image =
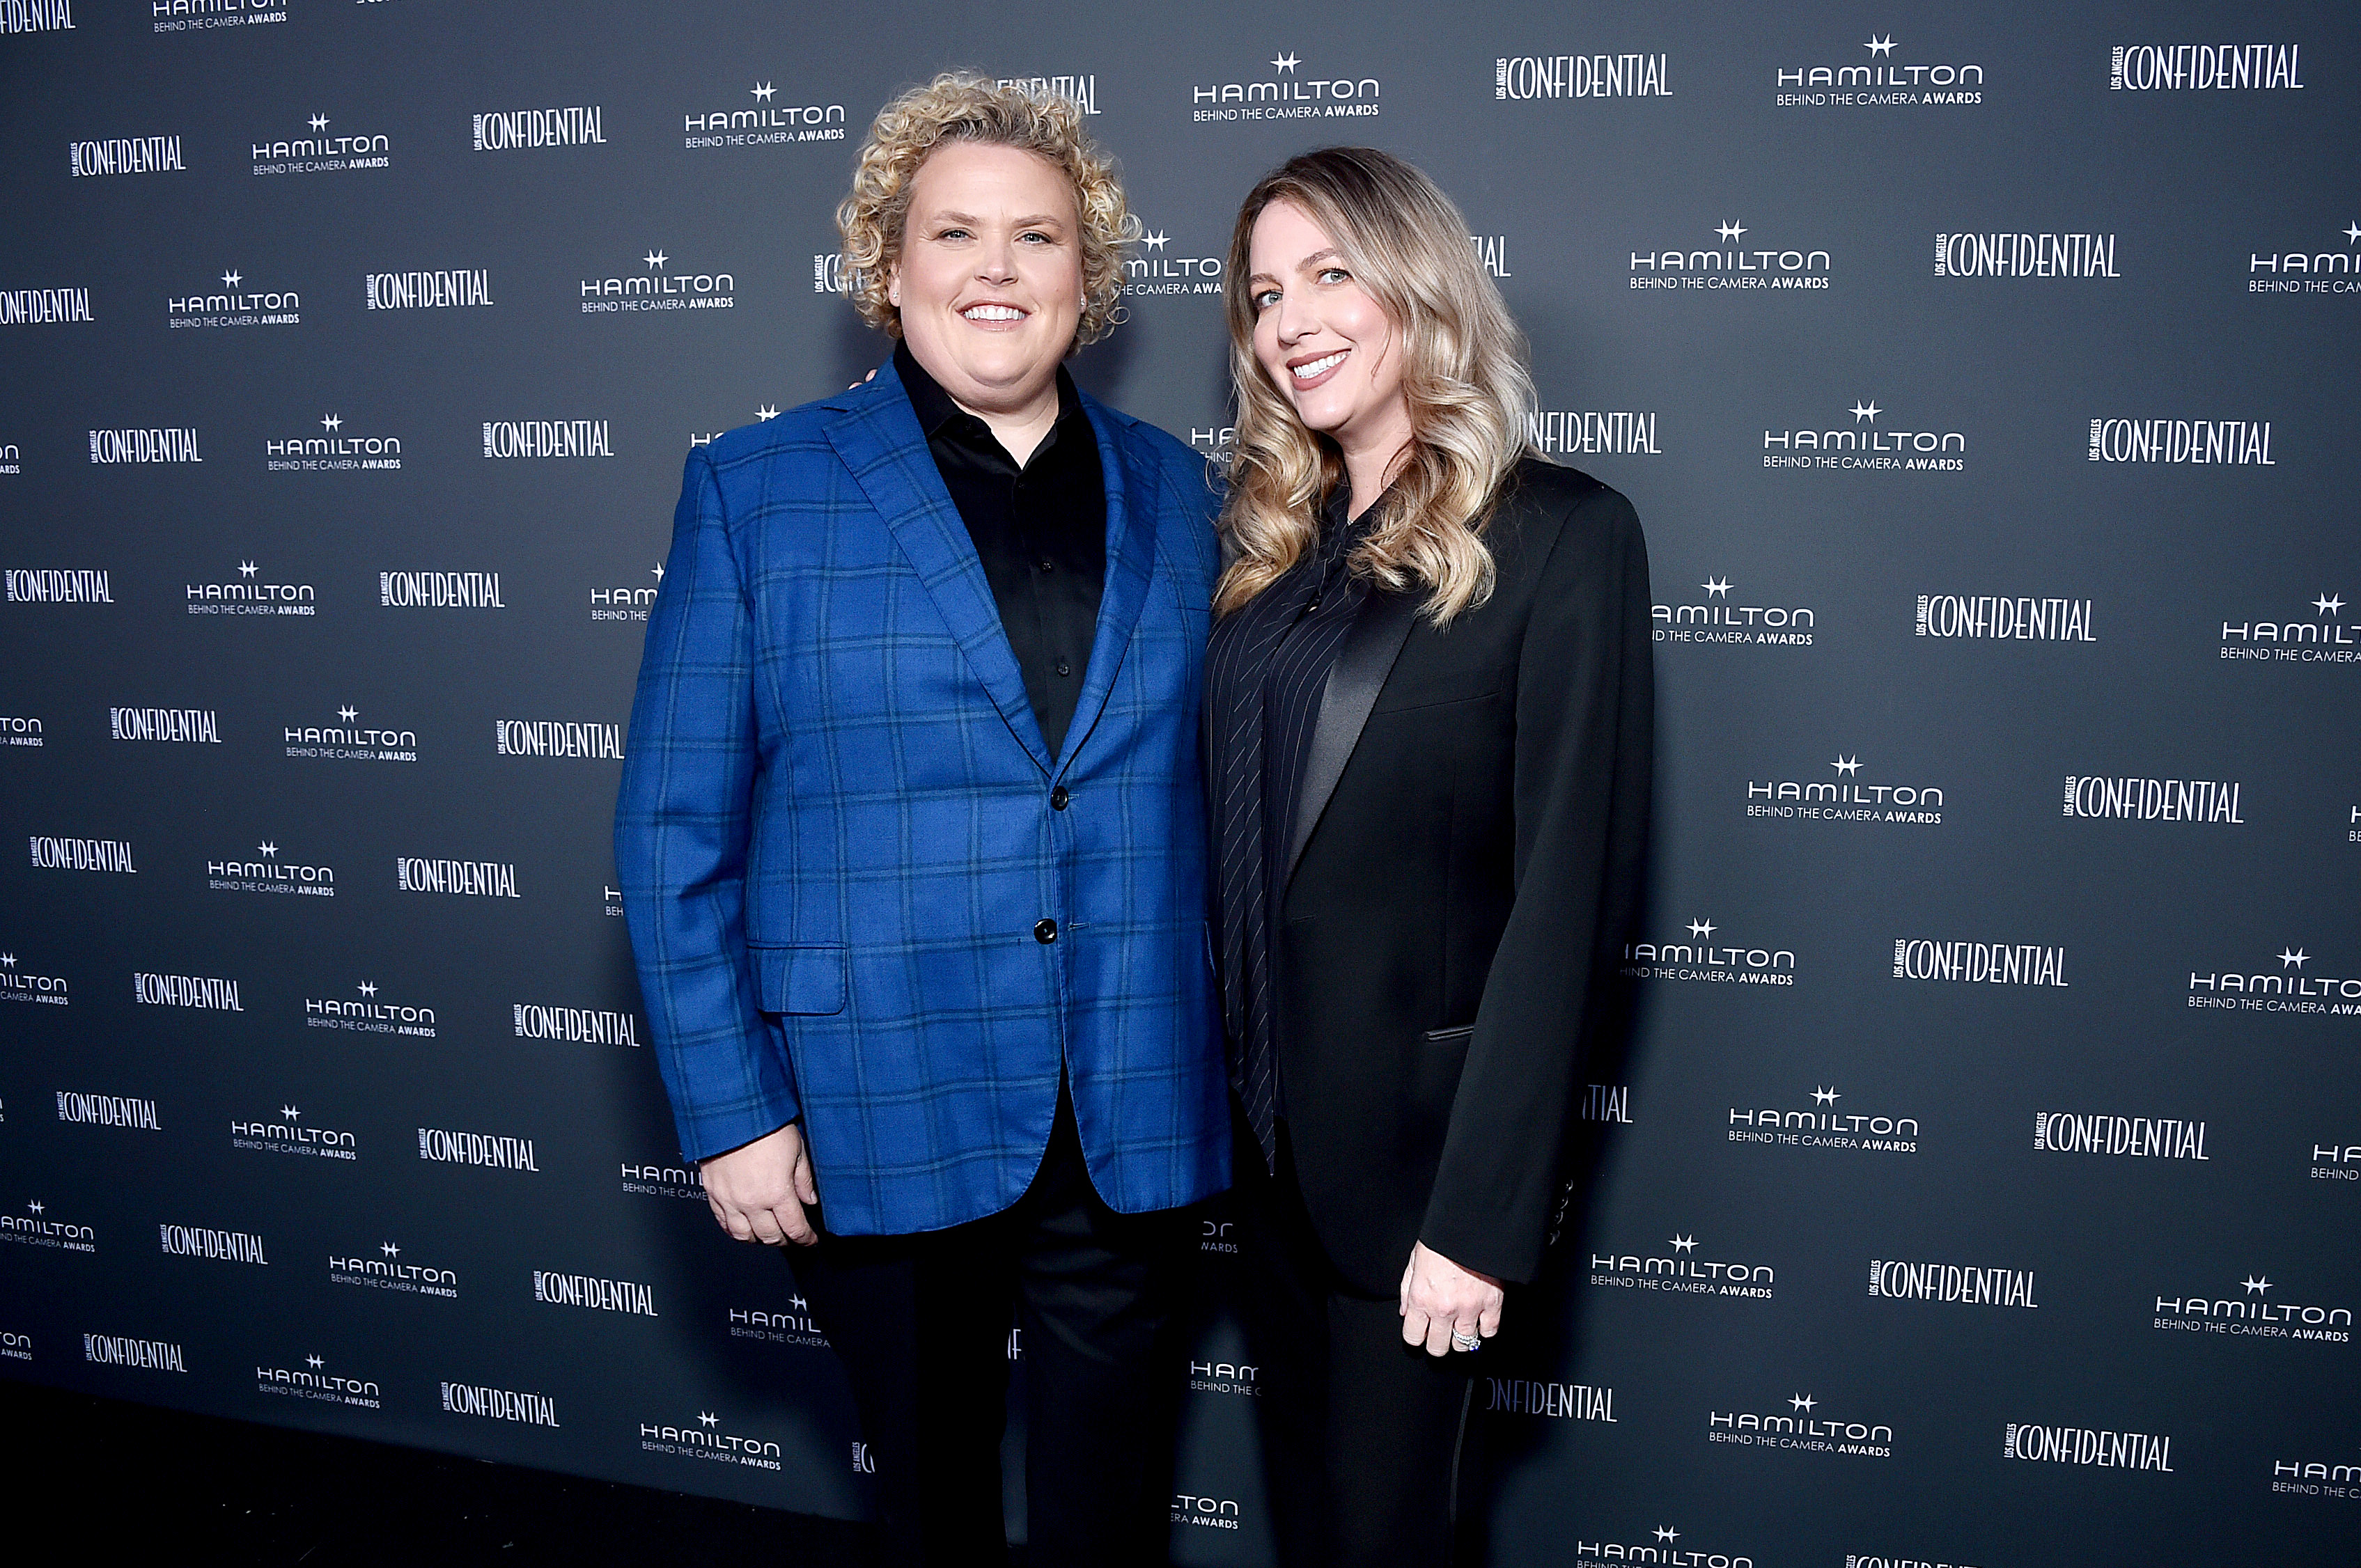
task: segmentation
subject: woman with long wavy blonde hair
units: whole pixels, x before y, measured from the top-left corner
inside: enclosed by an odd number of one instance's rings
[[[1235,1112],[1238,1234],[1251,1277],[1244,1299],[1263,1371],[1265,1447],[1282,1558],[1287,1564],[1443,1563],[1477,1549],[1471,1360],[1499,1329],[1512,1289],[1539,1272],[1576,1071],[1637,894],[1649,802],[1653,724],[1651,613],[1644,544],[1633,509],[1615,491],[1532,450],[1522,337],[1474,256],[1462,214],[1428,176],[1380,150],[1336,147],[1296,158],[1257,183],[1240,209],[1224,277],[1238,433],[1221,525],[1228,555],[1208,656],[1206,732],[1216,872],[1216,953]]]

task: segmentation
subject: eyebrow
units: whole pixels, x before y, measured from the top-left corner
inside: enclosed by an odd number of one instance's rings
[[[1331,247],[1309,255],[1299,261],[1296,269],[1298,272],[1309,271],[1317,263],[1335,258],[1340,254],[1336,247]],[[1267,272],[1256,272],[1249,275],[1249,283],[1258,280],[1275,282],[1279,280]]]
[[[1022,216],[1014,220],[1012,225],[1017,228],[1038,227],[1066,227],[1067,220],[1052,213]],[[952,223],[972,227],[983,227],[983,220],[970,214],[953,211],[939,211],[927,215],[927,221],[933,223]]]

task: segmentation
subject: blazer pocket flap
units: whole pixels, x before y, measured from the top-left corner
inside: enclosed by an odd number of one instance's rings
[[[761,1012],[775,1014],[815,1015],[838,1014],[845,1009],[847,994],[847,949],[842,944],[749,947],[757,976]]]

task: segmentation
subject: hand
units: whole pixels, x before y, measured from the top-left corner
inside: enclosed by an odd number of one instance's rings
[[[791,1124],[740,1147],[698,1162],[712,1213],[722,1228],[735,1239],[777,1245],[784,1240],[808,1246],[818,1240],[818,1232],[805,1214],[805,1206],[818,1203],[816,1180],[800,1127]]]
[[[1416,1242],[1401,1281],[1400,1311],[1403,1319],[1403,1339],[1406,1343],[1423,1346],[1431,1355],[1440,1357],[1451,1353],[1453,1333],[1489,1338],[1497,1333],[1506,1295],[1499,1279],[1463,1267]]]

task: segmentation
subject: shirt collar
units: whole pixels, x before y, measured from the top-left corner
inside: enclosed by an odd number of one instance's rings
[[[982,425],[983,422],[961,407],[921,366],[905,341],[896,343],[893,356],[894,367],[907,394],[924,433],[932,440],[946,423],[961,415]],[[1079,390],[1063,365],[1056,371],[1060,403],[1057,425],[1082,415]]]

